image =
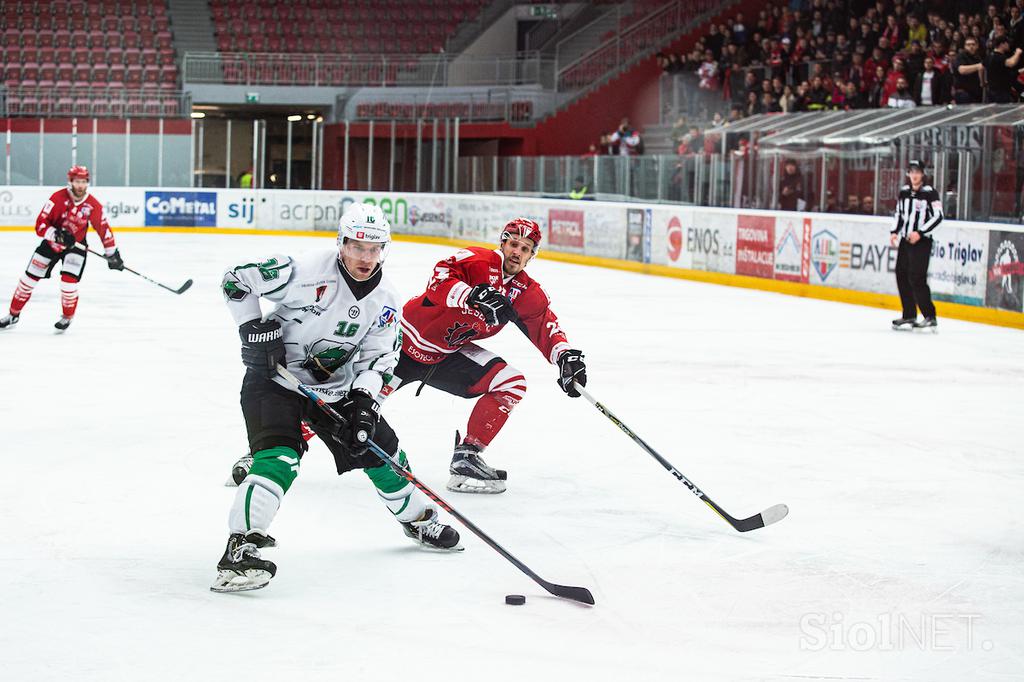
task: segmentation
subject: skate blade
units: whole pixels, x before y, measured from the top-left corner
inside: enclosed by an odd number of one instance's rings
[[[913,331],[912,325],[893,325],[891,330],[898,331]]]
[[[506,483],[502,480],[485,480],[475,479],[460,475],[452,475],[445,489],[454,492],[484,494],[498,494],[506,491]]]
[[[263,588],[269,583],[272,576],[269,572],[261,569],[248,569],[242,574],[232,571],[221,570],[210,590],[219,593],[250,591]]]
[[[235,482],[233,476],[229,476],[227,480],[224,483],[224,487],[233,487],[237,488],[239,484]]]
[[[460,543],[450,548],[438,547],[416,539],[413,540],[421,550],[437,553],[455,553],[464,551],[464,546]]]

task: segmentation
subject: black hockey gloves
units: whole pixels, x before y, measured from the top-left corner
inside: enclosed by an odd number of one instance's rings
[[[243,364],[248,368],[269,379],[276,376],[276,366],[285,360],[285,350],[281,326],[276,320],[262,321],[257,319],[240,325],[239,332],[242,342],[241,355]]]
[[[66,249],[73,247],[76,243],[76,239],[72,231],[58,226],[56,234],[56,241]]]
[[[571,349],[562,352],[557,359],[560,373],[557,381],[561,389],[571,397],[580,397],[580,393],[576,389],[573,383],[579,383],[582,387],[587,384],[586,370],[582,351]]]
[[[124,264],[119,252],[116,248],[112,255],[106,257],[108,268],[112,270],[117,270],[121,271],[124,270]]]
[[[514,315],[511,301],[503,294],[492,286],[485,284],[478,284],[472,288],[467,299],[467,305],[483,315],[485,322],[488,326],[498,326],[506,323],[512,319]]]
[[[345,398],[338,403],[337,410],[345,420],[346,424],[334,433],[342,443],[346,445],[352,457],[359,457],[366,453],[368,447],[367,443],[373,436],[378,419],[379,405],[369,393],[361,389],[352,389],[347,394]]]

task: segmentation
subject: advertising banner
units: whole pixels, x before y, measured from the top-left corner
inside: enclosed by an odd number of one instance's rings
[[[584,231],[584,214],[583,210],[549,209],[549,243],[553,248],[563,247],[569,250],[582,250],[585,244]]]
[[[1022,282],[1024,278],[1024,233],[995,230],[989,233],[989,250],[986,294],[985,303],[988,307],[1018,312],[1022,312]]]
[[[145,192],[145,226],[167,226],[212,227],[217,225],[217,192],[209,191],[154,190]]]
[[[832,214],[703,208],[679,205],[655,205],[507,196],[334,191],[115,187],[90,187],[90,193],[102,203],[111,227],[203,227],[334,232],[344,211],[355,201],[378,205],[391,222],[395,234],[431,235],[497,244],[502,226],[515,217],[526,217],[539,223],[543,236],[542,249],[701,271],[734,274],[868,292],[896,294],[895,271],[898,249],[890,245],[889,218]],[[928,279],[935,299],[1021,312],[1024,290],[1024,231],[1017,227],[946,220],[935,231]],[[0,186],[0,227],[30,227],[47,199],[59,186]]]
[[[943,300],[972,305],[984,305],[986,294],[986,266],[989,232],[972,228],[954,228],[948,223],[942,223],[935,231],[928,275],[928,281],[935,300]]]
[[[776,218],[775,233],[774,278],[780,280],[807,283],[809,279],[811,238],[811,218],[796,216],[780,216]]]
[[[722,212],[703,212],[695,211],[666,213],[667,220],[662,231],[665,236],[665,251],[668,265],[689,269],[733,274],[735,272],[736,216]],[[658,223],[655,218],[656,233]]]
[[[775,273],[774,259],[775,249],[775,216],[739,214],[737,218],[736,257],[736,274],[772,279]]]

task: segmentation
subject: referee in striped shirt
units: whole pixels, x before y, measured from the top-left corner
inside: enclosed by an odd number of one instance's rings
[[[898,241],[898,252],[895,270],[897,285],[903,309],[902,317],[893,321],[893,329],[933,328],[937,327],[936,314],[927,280],[927,275],[933,241],[932,234],[943,218],[941,196],[932,186],[924,183],[924,170],[921,161],[912,160],[908,166],[907,175],[910,182],[900,189],[895,214],[895,226],[891,233],[891,242],[895,247]],[[920,321],[916,320],[918,308],[924,318]]]

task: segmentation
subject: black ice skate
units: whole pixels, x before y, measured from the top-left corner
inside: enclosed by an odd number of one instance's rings
[[[933,317],[926,317],[919,322],[914,321],[913,329],[918,330],[924,330],[933,332],[937,332],[937,320]]]
[[[247,454],[238,459],[232,468],[231,475],[224,485],[227,487],[238,487],[248,474],[253,464],[253,457],[249,454]]]
[[[260,589],[266,586],[276,573],[276,564],[261,558],[258,546],[265,546],[269,537],[259,533],[251,532],[246,535],[235,533],[230,536],[223,556],[217,565],[218,575],[210,590],[216,592],[236,592]]]
[[[459,543],[460,537],[457,531],[450,526],[443,524],[439,521],[437,511],[430,506],[420,520],[401,523],[405,534],[425,548],[442,551],[463,551],[463,547]]]
[[[54,324],[55,329],[59,332],[63,332],[68,329],[72,321],[72,318],[63,316]]]
[[[4,329],[12,327],[16,325],[20,319],[20,315],[8,315],[0,319],[0,329]]]
[[[904,317],[892,321],[892,328],[895,330],[910,330],[916,325],[916,318],[908,318]]]
[[[450,467],[451,478],[446,486],[449,491],[458,492],[496,494],[506,491],[507,471],[495,469],[486,464],[480,455],[480,448],[464,442],[456,445]]]

